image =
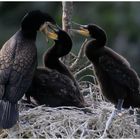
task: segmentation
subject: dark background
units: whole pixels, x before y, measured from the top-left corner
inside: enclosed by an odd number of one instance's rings
[[[123,55],[130,63],[135,70],[140,74],[140,17],[140,2],[74,2],[73,13],[73,21],[83,24],[94,23],[100,26],[106,31],[108,38],[107,46],[111,47],[119,53]],[[2,46],[4,42],[10,38],[20,27],[20,22],[22,18],[28,11],[38,9],[48,12],[49,14],[53,16],[57,23],[61,26],[62,12],[62,2],[0,2],[0,45]],[[47,49],[47,47],[52,45],[52,41],[49,41],[49,44],[46,43],[44,35],[38,32],[37,44],[38,48],[38,57],[39,65],[41,65],[42,56],[43,52]],[[74,41],[73,49],[72,51],[77,54],[81,44],[85,39],[81,37],[76,35],[72,38]]]

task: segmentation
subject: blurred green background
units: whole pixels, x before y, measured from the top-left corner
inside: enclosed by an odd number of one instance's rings
[[[83,24],[94,23],[99,25],[106,31],[108,38],[107,46],[111,47],[119,53],[123,55],[130,63],[135,70],[140,74],[140,2],[73,2],[73,21]],[[62,2],[0,2],[0,45],[2,46],[4,42],[10,38],[20,27],[20,22],[22,18],[28,11],[38,9],[48,12],[49,14],[53,16],[57,23],[61,26],[62,12]],[[47,45],[44,35],[38,32],[37,44],[38,48],[38,59],[39,65],[41,65],[42,55],[45,50],[46,50],[48,46],[53,45],[51,40]],[[77,54],[81,44],[85,39],[81,37],[76,35],[72,37],[73,41],[73,52]]]

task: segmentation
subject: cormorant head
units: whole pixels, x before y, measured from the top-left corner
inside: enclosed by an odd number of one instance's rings
[[[57,54],[60,58],[61,57],[68,54],[70,51],[72,47],[72,41],[69,35],[57,25],[57,26],[52,25],[54,24],[48,23],[48,28],[46,28],[46,30],[44,32],[48,38],[49,38],[55,41],[55,48],[56,56]]]
[[[101,42],[102,40],[102,44],[105,44],[106,43],[106,39],[107,39],[105,31],[100,27],[94,24],[83,25],[75,23],[74,21],[73,24],[75,24],[79,26],[79,29],[72,29],[71,31],[77,32],[78,33],[86,37],[90,37],[95,39],[97,41]]]
[[[39,10],[36,10],[32,11],[28,13],[24,16],[22,20],[21,25],[22,30],[27,31],[36,31],[40,29],[42,30],[40,31],[44,30],[45,26],[46,28],[46,23],[49,22],[50,22],[55,25],[56,24],[54,20],[49,14],[42,12]]]
[[[90,37],[94,38],[97,39],[95,38],[100,38],[100,37],[105,35],[105,31],[100,27],[94,24],[88,24],[90,25],[86,25],[82,27],[81,26],[81,30],[83,27],[83,30],[88,30]]]

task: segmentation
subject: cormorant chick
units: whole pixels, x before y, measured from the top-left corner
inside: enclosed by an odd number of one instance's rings
[[[101,88],[102,93],[108,100],[114,104],[118,111],[121,111],[121,108],[137,107],[140,107],[140,80],[137,74],[131,67],[128,61],[120,55],[109,48],[105,46],[106,44],[107,39],[105,31],[97,25],[91,25],[82,25],[80,26],[80,30],[73,30],[79,33],[88,37],[89,36],[94,39],[89,40],[86,44],[85,47],[85,51],[86,55],[88,58],[93,64],[96,76],[98,81]],[[111,121],[111,119],[110,118],[106,125],[106,130],[105,128],[106,131],[109,125],[109,121]],[[114,113],[110,116],[112,117],[117,113],[112,112]]]
[[[25,15],[21,23],[21,28],[5,43],[0,51],[0,128],[7,129],[7,128],[11,128],[17,122],[19,114],[18,111],[18,107],[17,103],[30,86],[34,71],[36,69],[37,63],[37,52],[35,43],[36,39],[37,32],[40,28],[41,27],[45,28],[44,23],[48,21],[53,23],[55,24],[54,20],[47,14],[37,10],[38,11],[32,11]]]
[[[55,41],[55,43],[53,47],[49,48],[49,49],[44,55],[43,59],[45,67],[43,68],[37,68],[31,86],[26,94],[28,101],[30,101],[30,97],[34,97],[32,98],[40,105],[44,104],[47,106],[55,107],[60,106],[71,106],[84,107],[85,102],[84,101],[82,94],[80,92],[79,87],[76,81],[71,73],[68,69],[59,59],[61,57],[66,55],[71,51],[72,45],[72,41],[68,34],[64,31],[59,28],[55,28],[50,25],[50,27],[52,30],[52,32],[47,31],[47,36]]]

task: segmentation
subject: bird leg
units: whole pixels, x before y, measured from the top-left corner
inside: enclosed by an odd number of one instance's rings
[[[119,112],[121,112],[121,111],[124,101],[123,99],[118,99],[118,103],[116,107]]]
[[[110,124],[111,125],[113,118],[118,114],[116,113],[121,113],[121,109],[124,101],[123,99],[118,99],[118,101],[117,105],[113,111],[112,111],[111,115],[110,115],[108,120],[107,120],[105,129],[102,136],[99,138],[105,138],[107,135],[109,128]]]
[[[118,103],[116,107],[118,115],[121,116],[121,114],[122,116],[121,111],[124,101],[123,99],[118,99]]]

